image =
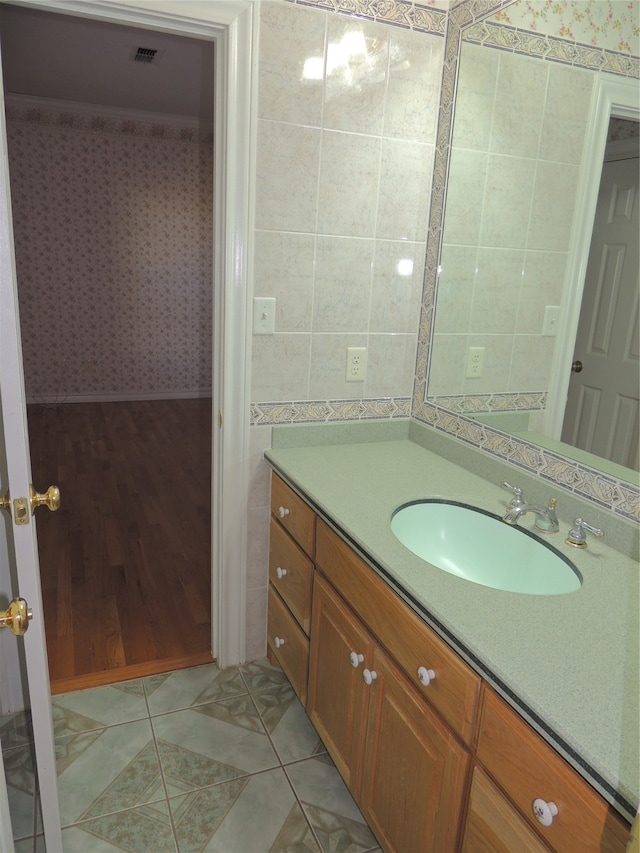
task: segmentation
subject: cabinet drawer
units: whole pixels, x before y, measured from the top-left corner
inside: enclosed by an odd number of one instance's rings
[[[414,686],[425,696],[460,737],[470,743],[474,726],[480,679],[439,636],[362,560],[320,518],[317,523],[316,552],[316,565],[352,605],[365,624],[406,673]],[[418,680],[419,668],[433,670],[435,677],[426,687]]]
[[[306,634],[309,635],[313,571],[313,564],[276,521],[272,519],[270,533],[269,564],[269,578],[274,587],[279,593]]]
[[[282,668],[302,703],[306,705],[309,650],[309,641],[277,593],[270,584],[269,591],[268,616],[268,643],[274,656]]]
[[[554,850],[573,852],[577,850],[598,853],[624,853],[629,832],[628,827],[612,808],[525,722],[499,697],[491,689],[485,688],[482,701],[477,754],[479,760],[520,810],[528,822]],[[533,801],[538,798],[555,803],[559,812],[547,828],[537,821],[533,813]]]
[[[462,853],[515,853],[548,853],[548,848],[529,827],[520,815],[490,780],[480,767],[475,768],[471,790],[468,814],[463,840]]]
[[[299,545],[305,553],[312,557],[314,553],[315,523],[315,513],[277,474],[272,474],[271,487],[271,512]]]

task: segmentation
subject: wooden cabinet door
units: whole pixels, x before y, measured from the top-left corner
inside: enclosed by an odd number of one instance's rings
[[[307,711],[311,720],[343,778],[353,793],[357,787],[358,764],[365,732],[364,717],[365,711],[365,686],[362,675],[363,669],[372,663],[372,640],[367,632],[326,581],[316,575],[314,586]],[[362,661],[354,660],[358,665],[354,667],[351,660],[352,653],[363,657]]]
[[[462,848],[462,853],[514,853],[548,853],[548,849],[529,827],[522,818],[485,774],[479,766],[475,768],[466,826]]]
[[[455,850],[457,839],[466,777],[470,761],[469,754],[406,678],[382,651],[376,647],[372,669],[376,676],[370,688],[367,730],[363,763],[360,807],[386,853],[406,853],[413,850],[422,853],[438,853]]]

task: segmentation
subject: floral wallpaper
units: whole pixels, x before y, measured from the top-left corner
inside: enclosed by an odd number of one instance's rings
[[[210,393],[212,330],[212,136],[189,129],[125,118],[106,118],[8,101],[7,128],[22,338],[26,344],[23,355],[28,400],[116,399],[191,396]]]
[[[631,0],[564,0],[525,0],[498,12],[493,20],[521,28],[625,53],[637,55],[640,36],[640,4]]]

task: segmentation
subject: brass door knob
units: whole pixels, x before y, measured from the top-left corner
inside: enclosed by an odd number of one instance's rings
[[[5,510],[11,513],[11,505],[10,496],[8,492],[5,496],[0,496],[0,510]]]
[[[572,372],[578,373],[582,372],[583,368],[583,363],[579,360],[577,360],[572,363],[572,367],[571,368]]]
[[[29,626],[29,622],[32,618],[33,614],[32,610],[28,607],[27,602],[21,598],[16,598],[11,601],[8,608],[5,612],[0,611],[0,628],[8,627],[15,636],[23,636]]]
[[[41,506],[46,506],[49,510],[53,512],[58,510],[60,506],[60,491],[58,487],[51,485],[45,493],[41,494],[36,492],[33,486],[30,487],[30,502],[32,515],[37,508]]]

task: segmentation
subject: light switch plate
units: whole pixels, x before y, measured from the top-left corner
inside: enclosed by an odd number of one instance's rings
[[[273,334],[275,330],[276,299],[272,297],[255,297],[253,303],[253,331],[254,335],[260,335]]]
[[[560,306],[546,305],[545,309],[542,334],[544,336],[556,336],[560,312]]]

